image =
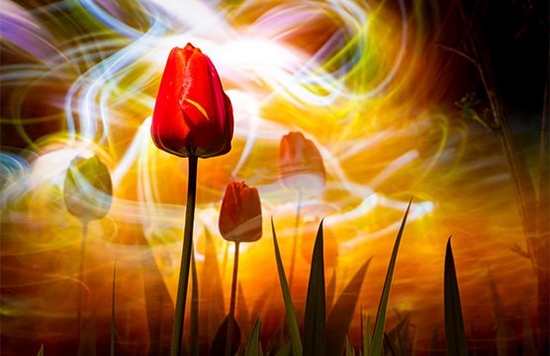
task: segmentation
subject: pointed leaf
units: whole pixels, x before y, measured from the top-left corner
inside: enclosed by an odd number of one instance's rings
[[[292,342],[287,342],[289,343],[286,343],[277,351],[275,355],[278,356],[294,356],[294,353],[292,353]],[[303,354],[297,354],[300,356]]]
[[[327,348],[326,355],[340,355],[344,348],[345,341],[361,289],[364,277],[372,258],[369,258],[359,269],[348,283],[343,292],[337,300],[328,317],[327,322],[326,338]]]
[[[368,350],[369,350],[371,346],[372,334],[372,328],[370,315],[367,315],[366,321],[365,324],[365,329],[362,336],[363,338],[363,355],[366,356],[368,355]]]
[[[408,355],[412,354],[412,347],[413,343],[411,339],[410,330],[410,316],[408,315],[401,320],[387,335],[387,339],[394,348],[397,355]]]
[[[396,263],[397,256],[400,243],[403,233],[407,218],[412,202],[412,197],[405,212],[399,231],[396,238],[389,264],[379,305],[375,322],[371,346],[369,349],[369,356],[378,356],[382,355],[384,336],[384,331],[386,314],[393,275]]]
[[[451,243],[451,238],[449,237],[447,244],[446,250],[444,272],[444,304],[445,326],[446,345],[447,355],[467,356],[467,348],[464,325],[461,307],[460,297],[452,250]]]
[[[318,230],[313,253],[305,309],[304,332],[304,341],[303,350],[305,356],[321,356],[325,354],[325,329],[326,317],[324,268],[323,245],[323,223],[321,222]]]
[[[230,315],[227,315],[218,329],[215,335],[211,345],[210,354],[214,356],[224,355],[227,338],[228,328]],[[240,344],[241,337],[241,333],[240,328],[236,320],[233,318],[232,322],[233,324],[233,329],[231,341],[230,354],[235,355],[239,348]]]
[[[384,332],[383,338],[383,342],[384,350],[387,350],[390,355],[400,355],[395,343],[394,342],[388,335],[388,334]]]
[[[348,335],[346,335],[345,342],[345,355],[348,356],[355,356],[355,351],[352,346]]]
[[[261,323],[259,318],[257,318],[255,322],[251,333],[248,342],[245,353],[245,356],[261,356],[263,355],[259,338]]]
[[[41,346],[37,355],[38,356],[44,356],[44,346],[42,343]]]
[[[289,325],[289,330],[291,341],[292,355],[302,355],[302,343],[300,337],[297,320],[288,285],[277,240],[273,220],[271,218],[272,233],[273,237],[275,254],[278,273],[282,292],[285,305],[287,318]]]

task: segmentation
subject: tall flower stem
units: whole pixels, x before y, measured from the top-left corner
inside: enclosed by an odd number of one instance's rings
[[[225,356],[229,356],[232,344],[233,334],[235,307],[236,302],[237,280],[238,271],[239,253],[239,249],[240,243],[235,241],[234,267],[233,271],[231,291],[230,304],[228,322],[227,335],[225,347]]]
[[[80,340],[82,325],[82,293],[84,285],[83,276],[84,264],[86,248],[88,231],[88,226],[89,222],[84,220],[82,222],[82,238],[80,252],[80,262],[78,276],[78,280],[80,284],[79,289],[78,298],[77,315],[77,319],[79,338]]]
[[[116,270],[117,262],[115,261],[113,269],[112,285],[111,306],[111,312],[110,335],[110,356],[114,356],[115,354],[115,308],[116,302],[115,304],[116,290]]]
[[[291,263],[289,275],[289,287],[291,290],[292,286],[294,273],[297,249],[299,233],[299,228],[301,211],[302,201],[303,196],[302,191],[298,189],[297,191],[298,193],[296,213],[295,224],[295,235],[293,241],[292,253],[291,258]]]
[[[191,302],[190,319],[189,352],[190,356],[198,356],[199,349],[198,345],[199,317],[198,315],[199,301],[198,278],[196,266],[196,261],[194,255],[194,248],[191,255],[191,265],[192,285]]]
[[[188,287],[191,257],[193,242],[194,218],[196,195],[197,175],[198,157],[192,155],[188,157],[189,166],[188,173],[188,186],[184,232],[182,254],[179,279],[176,300],[174,323],[171,347],[171,356],[180,356],[182,352],[183,327],[185,316],[186,300]]]

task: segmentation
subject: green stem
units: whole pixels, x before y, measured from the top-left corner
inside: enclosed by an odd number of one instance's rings
[[[191,256],[193,241],[194,217],[196,197],[197,173],[198,157],[189,156],[188,186],[184,232],[182,253],[175,311],[174,323],[171,347],[171,356],[180,356],[182,353],[183,328],[185,316],[186,299],[188,287]]]
[[[233,271],[231,291],[230,305],[228,321],[228,325],[226,342],[225,349],[225,356],[230,356],[233,334],[233,326],[235,310],[236,299],[237,283],[238,265],[239,259],[239,249],[240,243],[235,241],[234,267]]]
[[[113,356],[115,355],[115,307],[116,285],[116,260],[114,266],[113,270],[112,293],[111,314],[110,337],[110,355]]]
[[[302,200],[303,193],[298,189],[298,194],[296,214],[295,223],[295,235],[293,241],[293,245],[291,259],[291,264],[289,274],[289,289],[291,290],[292,288],[296,257],[298,241],[299,233],[298,231],[299,229],[301,210]]]
[[[78,299],[77,320],[79,336],[79,340],[81,335],[82,323],[82,294],[84,285],[83,276],[84,264],[86,248],[87,241],[88,227],[89,221],[82,221],[82,237],[80,253],[80,262],[78,276],[78,280],[80,284],[79,287]]]
[[[199,300],[198,279],[196,265],[196,261],[194,255],[194,248],[191,257],[191,264],[192,284],[190,322],[190,333],[189,337],[190,353],[191,356],[198,356],[199,352],[198,344],[199,318],[198,312],[199,304]]]

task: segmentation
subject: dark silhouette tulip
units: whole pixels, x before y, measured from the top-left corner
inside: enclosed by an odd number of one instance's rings
[[[225,154],[230,151],[234,123],[232,106],[230,100],[223,90],[222,84],[216,69],[209,58],[191,44],[187,44],[184,48],[175,48],[171,50],[161,80],[152,118],[151,134],[154,143],[160,149],[181,157],[193,157],[206,158]]]

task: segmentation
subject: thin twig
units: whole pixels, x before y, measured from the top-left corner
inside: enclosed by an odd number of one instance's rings
[[[451,52],[460,56],[467,60],[477,67],[479,66],[478,62],[475,59],[464,52],[453,47],[442,44],[436,44],[436,47]]]
[[[549,289],[549,269],[548,262],[550,239],[548,228],[548,192],[543,192],[549,179],[548,162],[543,160],[549,146],[547,133],[548,123],[548,96],[546,92],[542,121],[541,146],[541,163],[539,167],[539,177],[542,184],[538,199],[535,190],[533,181],[524,155],[512,132],[508,116],[505,114],[504,105],[499,99],[493,73],[490,66],[490,57],[482,36],[479,29],[474,27],[473,18],[469,19],[464,8],[461,0],[455,0],[457,6],[466,27],[466,32],[475,60],[479,63],[476,67],[489,100],[493,118],[500,129],[499,132],[503,149],[510,169],[514,192],[524,233],[526,238],[527,254],[531,257],[531,261],[537,280],[537,325],[537,332],[539,336],[539,353],[548,354],[549,348],[548,341]]]

